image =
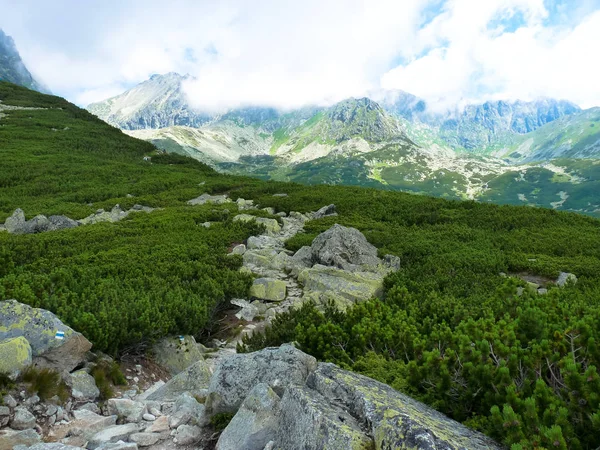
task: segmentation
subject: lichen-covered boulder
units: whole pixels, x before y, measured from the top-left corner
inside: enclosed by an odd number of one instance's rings
[[[332,266],[347,270],[357,270],[363,267],[376,267],[380,265],[382,261],[378,258],[376,247],[369,243],[365,237],[359,230],[335,224],[333,227],[317,236],[312,242],[311,247],[315,262],[327,266]]]
[[[32,350],[30,344],[23,336],[18,336],[20,337],[11,338],[0,341],[0,373],[8,375],[11,378],[16,378],[25,367],[31,365],[32,361]]]
[[[280,418],[278,426],[278,432],[274,440],[274,447],[289,450],[373,450],[372,440],[361,427],[358,421],[342,408],[329,401],[315,391],[305,387],[291,386],[286,389],[280,404]],[[385,447],[390,449],[399,447]]]
[[[72,390],[72,395],[75,399],[83,401],[96,399],[101,394],[96,384],[94,378],[84,370],[80,370],[70,374],[70,382]]]
[[[374,297],[382,298],[383,292],[383,274],[372,272],[350,272],[332,267],[328,267],[321,265],[316,265],[311,268],[302,270],[297,280],[304,286],[304,295],[305,299],[310,299],[318,304],[322,304],[328,301],[333,301],[339,308],[344,309],[356,302],[368,300]]]
[[[209,394],[206,402],[207,412],[211,414],[223,412],[236,412],[252,388],[260,383],[264,383],[272,388],[278,394],[282,393],[284,388],[291,385],[303,385],[307,377],[316,367],[316,359],[302,352],[291,345],[285,344],[278,348],[266,348],[260,351],[246,354],[235,354],[220,361],[217,365],[208,389]]]
[[[307,380],[307,387],[316,391],[330,402],[341,405],[346,411],[360,422],[370,426],[369,435],[374,437],[376,449],[416,448],[426,450],[442,449],[453,450],[481,450],[502,449],[494,441],[480,433],[474,431],[421,403],[396,391],[390,387],[364,376],[343,370],[332,364],[320,363],[317,370],[312,373]]]
[[[250,289],[250,295],[251,297],[269,301],[278,302],[286,299],[287,286],[284,281],[267,278],[259,278],[254,281]]]
[[[0,340],[24,336],[31,346],[34,365],[48,367],[62,371],[69,372],[79,365],[85,358],[86,353],[91,349],[92,345],[85,337],[64,324],[52,313],[44,309],[32,308],[15,300],[0,301]]]
[[[155,362],[169,371],[170,375],[177,375],[198,361],[203,360],[203,356],[199,349],[194,337],[190,335],[163,338],[152,347],[152,353]]]
[[[192,395],[196,395],[205,394],[209,384],[211,373],[209,366],[204,360],[200,360],[195,363],[176,375],[165,384],[147,397],[147,400],[167,402],[165,401],[174,401],[183,393],[188,392]]]
[[[281,231],[281,227],[276,219],[272,219],[259,217],[247,214],[239,214],[232,219],[235,221],[239,221],[248,222],[253,221],[264,226],[266,230],[267,234],[273,234],[277,233]]]
[[[208,203],[217,205],[231,202],[227,195],[212,195],[205,193],[198,197],[187,202],[190,205],[203,205]]]
[[[236,450],[240,449],[251,450],[263,450],[269,441],[275,438],[278,427],[280,398],[269,386],[263,383],[259,383],[250,392],[233,418],[221,434],[216,446],[216,450]]]

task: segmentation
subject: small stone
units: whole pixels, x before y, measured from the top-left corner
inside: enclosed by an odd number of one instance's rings
[[[138,365],[135,366],[135,370],[136,370],[138,374],[142,372],[142,366],[138,364]]]
[[[150,414],[156,417],[158,417],[162,415],[159,409],[152,407],[154,408],[150,408],[149,411]]]
[[[169,430],[169,420],[168,416],[160,416],[145,430],[146,432],[155,433],[159,433],[164,432]]]
[[[176,437],[178,445],[188,445],[196,443],[200,439],[202,432],[201,428],[197,426],[182,425],[177,428],[177,433]]]
[[[156,433],[139,432],[141,433],[135,433],[130,436],[130,440],[137,444],[141,447],[146,447],[151,446],[157,443],[160,439],[160,435]]]
[[[23,430],[27,429],[34,428],[36,424],[36,418],[26,407],[22,407],[15,408],[14,416],[11,422],[11,428],[18,430]]]
[[[156,417],[153,415],[149,413],[145,413],[144,415],[143,413],[143,420],[151,422],[156,420]]]
[[[139,382],[139,378],[138,377],[134,377],[133,380],[136,384],[137,383]]]

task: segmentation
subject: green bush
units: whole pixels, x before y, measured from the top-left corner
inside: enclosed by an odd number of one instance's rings
[[[27,390],[30,395],[36,394],[43,402],[57,396],[64,403],[70,396],[70,390],[57,371],[47,368],[37,368],[33,366],[29,366],[20,373],[19,380],[27,384]]]

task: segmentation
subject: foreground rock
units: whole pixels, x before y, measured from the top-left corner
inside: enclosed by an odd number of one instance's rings
[[[162,401],[175,401],[182,393],[188,393],[195,395],[205,396],[208,387],[211,374],[210,370],[207,364],[203,359],[195,363],[182,372],[178,374],[157,390],[147,397],[147,400]]]
[[[13,450],[14,447],[19,445],[30,446],[40,442],[42,437],[33,429],[29,429],[21,431],[17,431],[10,429],[4,429],[0,431],[0,450]]]
[[[92,345],[85,337],[64,324],[52,313],[46,310],[31,307],[13,300],[0,301],[0,341],[12,338],[23,337],[30,343],[34,364],[43,367],[49,367],[61,371],[69,372],[79,365],[85,358],[86,352],[90,350]]]
[[[314,359],[289,345],[284,345],[278,348],[268,348],[254,353],[237,355],[224,361],[217,369],[211,383],[207,413],[212,414],[223,411],[237,411],[216,445],[219,450],[239,448],[261,450],[269,445],[276,449],[296,450],[339,449],[397,449],[401,448],[463,450],[501,449],[492,440],[477,432],[471,430],[427,406],[410,398],[375,380],[343,370],[332,364],[320,363],[315,365]]]
[[[236,411],[253,388],[259,383],[263,383],[272,388],[275,392],[282,393],[286,386],[295,384],[303,385],[307,377],[316,367],[316,362],[315,358],[300,351],[290,345],[283,345],[278,348],[268,348],[258,352],[247,354],[236,354],[224,360],[217,366],[214,374],[210,381],[206,406],[209,414]]]

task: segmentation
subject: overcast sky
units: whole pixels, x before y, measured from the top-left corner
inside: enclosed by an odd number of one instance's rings
[[[202,0],[0,0],[0,27],[14,39],[26,65],[35,76],[57,94],[82,105],[115,95],[157,73],[177,72],[197,77],[187,88],[193,103],[209,109],[253,104],[286,107],[330,103],[378,89],[401,89],[441,105],[497,99],[533,99],[542,96],[567,99],[583,107],[600,106],[600,57],[600,0]]]

